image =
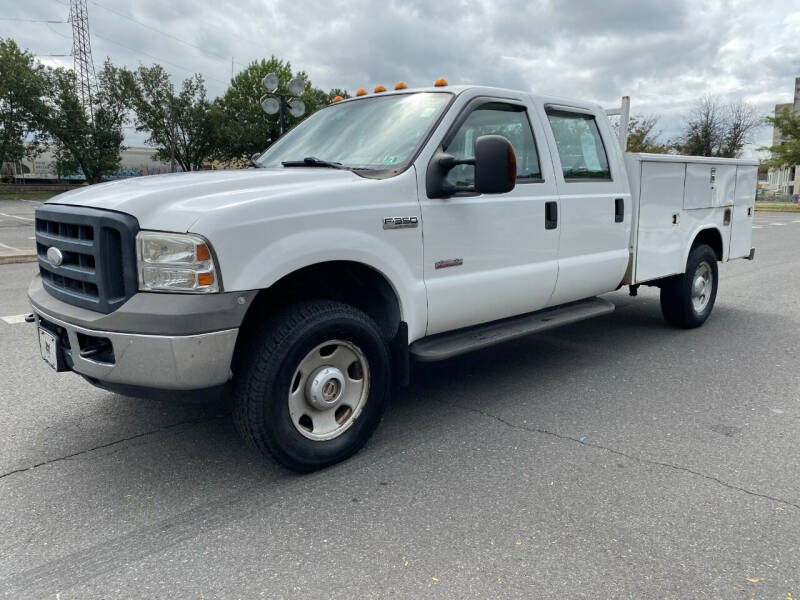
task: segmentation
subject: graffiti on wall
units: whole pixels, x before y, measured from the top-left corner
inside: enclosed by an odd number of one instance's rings
[[[3,164],[3,174],[14,179],[47,180],[84,181],[86,176],[79,170],[75,173],[60,177],[56,171],[52,154],[46,152],[32,160],[26,159],[13,164]],[[104,180],[112,180],[168,173],[172,171],[170,165],[153,159],[151,155],[153,149],[143,148],[131,148],[121,151],[121,168],[116,171],[105,176]]]

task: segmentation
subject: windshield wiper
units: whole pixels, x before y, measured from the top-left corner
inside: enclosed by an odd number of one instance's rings
[[[338,169],[346,169],[342,164],[343,163],[326,161],[312,156],[310,157],[306,157],[302,160],[292,161],[283,161],[281,164],[285,167],[322,167]]]
[[[263,164],[262,166],[259,162],[257,162],[261,155],[261,153],[254,153],[249,159],[249,166],[253,168],[263,168]]]

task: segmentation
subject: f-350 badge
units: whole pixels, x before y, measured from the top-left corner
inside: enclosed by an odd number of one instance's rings
[[[418,224],[418,216],[411,216],[409,217],[388,217],[383,219],[383,229],[417,228]]]

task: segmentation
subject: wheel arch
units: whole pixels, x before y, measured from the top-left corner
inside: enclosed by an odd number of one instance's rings
[[[714,252],[718,262],[724,261],[725,251],[724,239],[719,229],[713,225],[699,229],[692,237],[691,244],[688,245],[684,253],[684,259],[683,264],[685,265],[690,253],[697,245],[704,244],[708,245]]]
[[[247,326],[249,321],[290,302],[307,299],[324,299],[341,301],[356,307],[368,314],[376,323],[386,338],[391,339],[395,336],[402,320],[402,303],[399,295],[388,277],[374,267],[361,262],[348,260],[332,260],[312,264],[299,268],[282,276],[269,287],[259,290],[246,314],[243,327]]]
[[[236,347],[233,364],[237,366],[253,334],[259,329],[259,325],[277,310],[291,303],[306,300],[335,300],[354,306],[368,315],[374,320],[385,339],[389,343],[392,356],[395,381],[404,384],[408,382],[408,326],[403,317],[403,308],[400,296],[389,278],[379,270],[362,262],[347,260],[332,260],[308,265],[286,274],[270,286],[259,291],[250,306],[241,325]]]

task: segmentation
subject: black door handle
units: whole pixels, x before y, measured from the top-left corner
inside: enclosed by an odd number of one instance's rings
[[[624,198],[616,198],[615,201],[615,222],[620,223],[624,221]]]
[[[558,222],[558,206],[556,201],[549,201],[545,203],[545,229],[556,229]]]

